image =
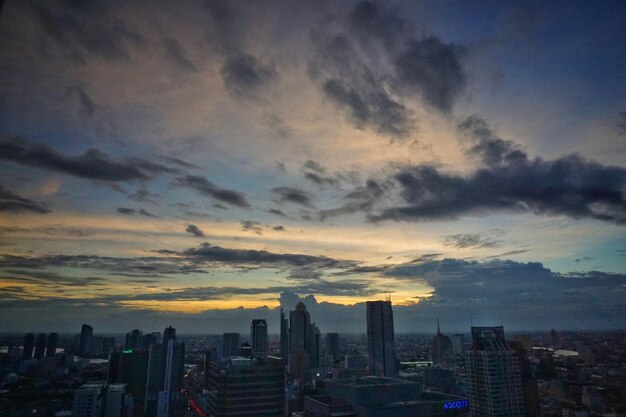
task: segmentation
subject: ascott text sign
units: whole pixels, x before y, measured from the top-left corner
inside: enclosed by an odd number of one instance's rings
[[[443,406],[444,409],[461,409],[468,408],[469,406],[469,401],[467,400],[462,400],[458,401],[455,401],[445,402]]]

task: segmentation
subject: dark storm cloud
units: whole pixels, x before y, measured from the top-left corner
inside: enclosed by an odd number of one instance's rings
[[[482,166],[466,176],[444,172],[433,166],[423,165],[404,167],[394,177],[401,188],[400,197],[405,205],[387,208],[378,214],[370,215],[370,220],[423,221],[456,218],[463,215],[478,215],[496,211],[529,212],[544,215],[563,215],[573,218],[590,218],[622,224],[626,222],[626,200],[624,194],[626,187],[626,169],[612,166],[606,166],[584,159],[577,155],[571,155],[552,160],[545,160],[539,157],[531,159],[511,142],[498,138],[482,119],[472,115],[459,125],[459,129],[470,145],[470,152],[478,157]]]
[[[249,97],[254,96],[255,92],[272,82],[277,77],[277,73],[273,64],[262,62],[259,58],[247,53],[242,53],[235,56],[228,57],[221,70],[221,74],[226,88],[232,95],[239,97]]]
[[[141,215],[148,217],[152,217],[156,218],[159,217],[149,212],[142,208],[138,209],[134,209],[122,207],[118,207],[120,208],[117,208],[117,212],[121,214],[130,215],[138,214]]]
[[[471,233],[469,234],[454,234],[445,236],[444,245],[459,248],[491,248],[501,246],[502,242],[501,240],[491,238],[478,233]]]
[[[191,234],[197,237],[203,237],[205,236],[202,230],[197,226],[192,224],[188,224],[186,228],[186,232]]]
[[[187,51],[183,47],[178,41],[178,40],[172,37],[167,37],[162,39],[163,45],[168,56],[181,68],[185,70],[192,71],[196,69],[195,65],[193,63],[189,57]]]
[[[0,186],[0,212],[20,213],[29,212],[43,214],[49,213],[52,211],[43,204],[20,196],[8,190],[1,185]]]
[[[277,202],[282,203],[287,202],[309,207],[314,206],[310,194],[304,191],[291,187],[276,187],[271,190],[277,197]]]
[[[217,262],[235,265],[256,265],[273,267],[288,266],[301,267],[309,265],[321,268],[339,268],[353,266],[355,262],[335,259],[322,256],[316,256],[303,254],[279,253],[274,253],[263,250],[231,249],[205,243],[197,248],[191,248],[181,253],[189,260],[199,262]]]
[[[244,194],[233,190],[224,189],[219,187],[210,181],[203,177],[198,176],[186,175],[188,176],[176,178],[174,184],[180,186],[188,188],[198,192],[206,196],[210,197],[228,204],[237,206],[243,208],[248,208],[251,206],[247,201]]]
[[[0,135],[0,159],[12,161],[23,165],[60,172],[82,178],[87,179],[109,182],[141,180],[146,180],[163,173],[176,173],[180,171],[162,165],[139,158],[128,158],[124,161],[114,161],[105,153],[97,149],[89,149],[84,154],[76,156],[67,156],[46,145],[42,145],[29,142],[17,136]]]
[[[34,2],[29,4],[36,21],[49,38],[66,49],[69,55],[76,61],[81,63],[85,61],[87,54],[117,61],[125,61],[129,59],[130,48],[145,45],[145,39],[135,29],[122,19],[113,15],[106,2],[86,2],[87,4],[80,2]]]
[[[310,74],[318,83],[327,98],[346,111],[354,126],[361,129],[367,128],[394,138],[406,137],[414,131],[415,121],[410,110],[402,103],[401,98],[420,99],[430,107],[447,114],[467,83],[463,64],[466,48],[460,45],[449,44],[434,36],[418,35],[401,16],[401,12],[376,2],[362,1],[356,4],[349,17],[340,17],[313,32],[312,40],[316,48],[316,54],[310,64]],[[340,22],[337,28],[333,28],[333,22]]]

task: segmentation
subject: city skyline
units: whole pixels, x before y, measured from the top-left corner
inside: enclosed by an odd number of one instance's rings
[[[186,2],[177,6],[164,2],[148,9],[129,2],[58,2],[4,2],[0,17],[0,327],[6,332],[74,332],[87,322],[101,333],[159,330],[170,324],[182,333],[249,333],[252,319],[267,320],[269,335],[280,333],[280,309],[290,312],[302,301],[322,333],[365,333],[365,302],[392,298],[395,333],[436,332],[436,319],[448,336],[476,325],[492,326],[503,323],[507,330],[623,329],[626,325],[626,91],[625,4],[614,0],[599,4],[486,2],[263,2]]]

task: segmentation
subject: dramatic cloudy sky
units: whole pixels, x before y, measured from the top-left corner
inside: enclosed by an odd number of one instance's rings
[[[392,297],[397,331],[431,331],[438,316],[445,331],[469,330],[470,316],[479,324],[503,323],[507,329],[624,328],[626,315],[626,4],[622,1],[582,2],[423,1],[399,2],[299,1],[217,2],[66,1],[5,1],[0,18],[0,328],[5,331],[77,331],[84,321],[99,331],[160,330],[170,323],[183,332],[247,331],[251,318],[268,318],[272,332],[277,332],[278,307],[290,309],[302,298],[322,331],[364,332],[364,301]]]

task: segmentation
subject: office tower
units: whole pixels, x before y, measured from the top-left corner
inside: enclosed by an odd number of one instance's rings
[[[526,412],[525,413],[525,417],[541,417],[540,404],[540,399],[538,389],[537,380],[532,377],[531,363],[530,363],[528,350],[522,341],[509,342],[509,347],[515,352],[520,368],[520,372],[523,398]]]
[[[252,358],[253,356],[253,349],[248,342],[244,342],[240,347],[239,352],[239,356],[245,357],[248,358]]]
[[[178,389],[182,382],[184,367],[184,344],[176,342],[176,336],[175,329],[170,326],[164,332],[163,343],[151,346],[149,355],[146,386],[146,393],[144,403],[144,413],[158,417],[168,417],[172,404],[178,399]]]
[[[455,334],[452,339],[453,354],[456,355],[464,357],[465,353],[464,338],[464,334]]]
[[[40,359],[44,358],[47,341],[47,336],[45,333],[41,333],[37,335],[35,346],[35,354],[34,354],[36,359]]]
[[[54,332],[48,335],[46,351],[46,357],[54,357],[56,352],[56,350],[58,343],[58,334]]]
[[[515,341],[521,343],[525,350],[527,351],[531,351],[532,349],[532,341],[529,334],[516,334],[514,338]]]
[[[92,383],[90,384],[86,384],[75,390],[72,408],[72,417],[102,417],[104,406],[103,402],[105,395],[105,385],[100,383]]]
[[[29,333],[25,335],[24,341],[22,359],[31,359],[33,355],[34,345],[35,347],[35,334],[33,333]]]
[[[304,303],[299,302],[294,310],[290,312],[289,326],[289,347],[290,353],[303,352],[307,352],[308,331],[309,333],[311,324],[310,315],[307,311]]]
[[[309,330],[307,333],[307,352],[309,355],[309,363],[311,367],[317,367],[321,366],[321,355],[322,351],[321,338],[321,334],[318,328],[315,323],[312,323],[309,328]]]
[[[350,416],[376,416],[393,417],[397,416],[426,417],[431,417],[465,415],[470,403],[466,398],[435,392],[422,392],[420,383],[393,378],[368,376],[347,381],[325,380],[324,395],[315,395],[305,397],[303,412],[293,412],[294,417],[314,416],[319,417]]]
[[[576,341],[576,349],[578,353],[580,358],[584,361],[585,365],[590,366],[596,366],[597,363],[593,349],[589,342],[585,341]]]
[[[81,330],[79,346],[78,350],[81,355],[86,353],[89,347],[89,342],[91,338],[93,335],[93,329],[90,325],[84,324],[83,323]]]
[[[327,354],[332,356],[334,361],[339,360],[340,356],[340,341],[338,333],[327,333],[325,343],[326,341],[326,350]]]
[[[113,337],[104,337],[103,339],[102,350],[104,354],[109,354],[116,346],[115,338]]]
[[[127,415],[125,409],[128,405],[126,390],[126,386],[123,384],[111,384],[106,387],[106,393],[104,402],[104,410],[103,417],[123,417]]]
[[[284,412],[284,367],[282,358],[268,356],[264,359],[256,358],[238,358],[232,357],[220,362],[210,361],[208,367],[207,390],[207,397],[208,415],[216,417],[282,417]]]
[[[156,344],[160,344],[161,342],[161,336],[160,332],[151,332],[153,333],[145,334],[143,337],[142,347],[148,349],[151,345]]]
[[[471,409],[472,417],[494,416],[521,417],[525,416],[525,411],[519,362],[516,353],[506,344],[503,327],[472,327],[472,349],[466,352],[468,381]]]
[[[268,353],[268,327],[265,319],[253,319],[251,326],[251,335],[250,339],[252,344],[252,353],[254,357],[264,358]]]
[[[443,362],[444,358],[449,357],[452,353],[452,343],[449,337],[446,336],[441,333],[439,324],[439,320],[437,318],[437,333],[434,337],[432,343],[432,359],[435,364],[439,364]]]
[[[125,384],[127,393],[137,400],[137,407],[142,407],[146,392],[146,385],[149,355],[149,351],[142,349],[126,349],[119,352],[112,352],[109,357],[109,361],[108,384]]]
[[[87,346],[85,353],[92,356],[98,356],[103,354],[103,348],[104,338],[101,336],[93,336],[89,338]]]
[[[224,358],[232,356],[239,356],[241,347],[240,342],[240,333],[223,333],[222,345],[223,347],[222,351],[222,355]]]
[[[560,347],[559,345],[560,345],[559,341],[558,332],[554,329],[552,329],[550,333],[551,339],[552,347],[556,349]]]
[[[370,375],[392,377],[397,376],[395,353],[393,318],[392,305],[390,300],[385,301],[367,301],[366,306],[367,330],[369,362],[369,371]]]
[[[134,329],[126,334],[125,348],[130,349],[139,349],[143,347],[144,337],[142,331],[138,329]]]
[[[288,357],[289,351],[289,323],[284,314],[283,308],[281,306],[280,313],[280,356],[285,359],[289,358]]]

